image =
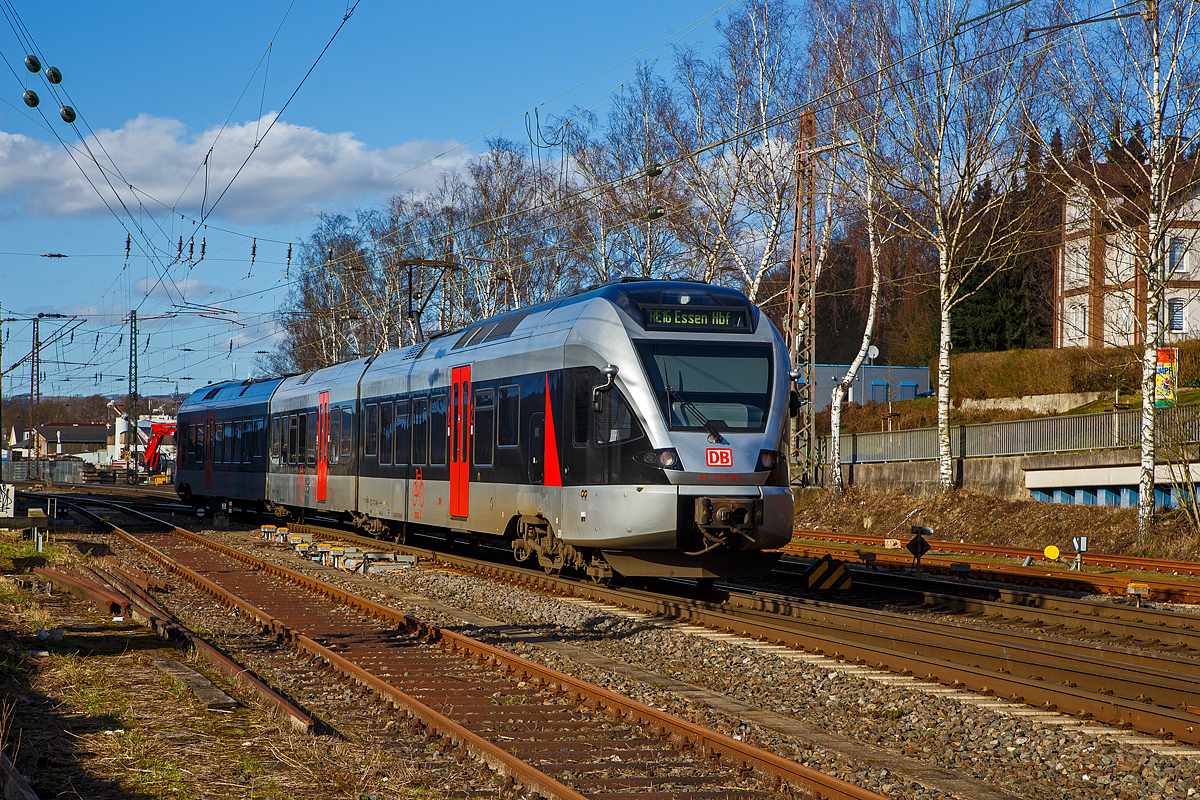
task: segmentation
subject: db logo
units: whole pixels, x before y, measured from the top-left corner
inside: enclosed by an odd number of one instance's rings
[[[733,467],[733,454],[731,449],[717,448],[706,448],[706,465],[709,467]]]

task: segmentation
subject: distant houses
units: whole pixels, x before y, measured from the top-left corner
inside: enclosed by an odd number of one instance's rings
[[[53,457],[59,455],[80,455],[107,451],[108,445],[113,442],[114,430],[112,424],[45,423],[38,427],[39,451],[43,457]],[[12,427],[7,438],[7,450],[12,453],[14,459],[31,457],[34,451],[29,429]]]

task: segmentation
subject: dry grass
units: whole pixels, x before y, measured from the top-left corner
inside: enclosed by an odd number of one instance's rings
[[[936,538],[1041,549],[1050,544],[1069,548],[1072,536],[1087,535],[1091,551],[1115,554],[1136,554],[1136,510],[1007,500],[962,489],[938,498],[920,499],[898,492],[871,494],[852,489],[835,505],[828,492],[816,492],[797,513],[796,524],[804,528],[907,538],[912,524],[933,527]],[[1200,559],[1200,539],[1181,511],[1161,513],[1149,549],[1143,554],[1163,558]]]

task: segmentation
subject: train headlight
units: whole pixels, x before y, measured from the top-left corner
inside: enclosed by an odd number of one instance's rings
[[[664,469],[679,470],[683,470],[681,460],[675,448],[666,448],[652,451],[641,454],[637,458],[649,465]]]
[[[774,469],[780,461],[780,455],[777,451],[769,450],[761,450],[758,462],[758,469],[765,471],[769,471]]]

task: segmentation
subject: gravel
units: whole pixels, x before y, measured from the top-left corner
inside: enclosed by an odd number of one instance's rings
[[[487,579],[430,569],[417,568],[380,573],[372,578],[395,589],[480,615],[796,720],[857,743],[903,755],[954,776],[968,776],[997,790],[1021,797],[1055,800],[1200,798],[1200,762],[1078,729],[1010,716],[919,691],[890,686],[843,671],[783,658],[733,642],[709,640],[671,627],[565,601]],[[674,694],[661,685],[583,663],[560,653],[476,630],[472,635],[541,663],[717,731],[754,744],[892,798],[952,798],[876,766]],[[365,592],[362,583],[333,576],[332,581],[437,624],[470,633],[462,619],[416,600],[400,603],[384,594]],[[285,550],[263,547],[257,553],[294,568],[305,564]],[[226,534],[245,547],[245,534]]]
[[[1002,791],[1029,798],[1108,798],[1162,800],[1197,796],[1200,764],[1075,729],[1012,717],[917,691],[892,687],[847,673],[790,660],[733,643],[714,641],[662,626],[566,602],[489,580],[432,570],[384,573],[384,580],[398,588],[533,631],[540,634],[813,725],[834,734],[912,757],[956,775],[967,775]],[[885,770],[868,769],[837,754],[679,697],[659,687],[574,662],[562,655],[519,643],[507,646],[532,659],[726,734],[740,737],[805,764],[887,795],[899,797],[944,797],[912,783],[899,782]]]

